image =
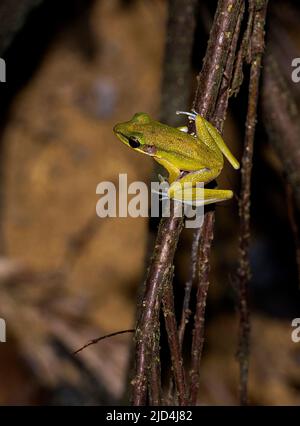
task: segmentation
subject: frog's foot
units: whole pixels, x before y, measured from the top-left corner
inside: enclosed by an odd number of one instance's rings
[[[175,200],[179,200],[184,203],[198,206],[221,202],[231,199],[234,195],[232,191],[230,190],[213,189],[192,187],[184,188],[180,186],[173,185],[169,189],[168,193],[169,197]]]
[[[192,112],[182,111],[176,111],[176,114],[179,115],[184,115],[188,116],[189,120],[191,121],[195,121],[198,114],[193,110]]]
[[[158,174],[158,179],[160,183],[168,182],[167,178],[166,177],[161,175],[162,174]]]

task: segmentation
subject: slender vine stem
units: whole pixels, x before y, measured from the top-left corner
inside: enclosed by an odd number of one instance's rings
[[[254,13],[251,41],[251,61],[250,78],[248,100],[248,107],[245,130],[244,148],[242,160],[241,176],[242,174],[239,207],[240,224],[239,257],[239,263],[237,271],[238,293],[239,321],[239,340],[238,357],[240,368],[240,403],[243,405],[247,404],[248,396],[248,380],[249,358],[250,334],[250,321],[249,312],[248,289],[250,278],[249,249],[250,243],[250,231],[251,181],[253,157],[254,138],[255,134],[259,88],[261,69],[262,57],[264,50],[264,30],[267,6],[267,0],[253,0],[250,4],[250,14]]]
[[[230,83],[232,76],[234,59],[243,13],[243,1],[219,1],[212,28],[202,70],[199,76],[199,83],[194,105],[194,109],[217,126],[221,132],[228,105]],[[205,213],[204,221],[201,229],[195,231],[201,234],[200,244],[198,252],[198,273],[197,296],[191,355],[190,382],[190,403],[196,405],[198,394],[200,375],[199,371],[204,337],[204,326],[206,299],[209,285],[210,255],[214,232],[215,211],[211,209]],[[219,98],[222,102],[218,102]]]

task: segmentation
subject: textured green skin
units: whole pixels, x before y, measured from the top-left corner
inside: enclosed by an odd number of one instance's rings
[[[196,120],[197,138],[180,130],[153,120],[145,113],[136,113],[130,121],[115,125],[114,132],[119,139],[128,146],[137,151],[153,157],[159,163],[165,167],[169,173],[169,182],[171,185],[169,191],[169,196],[176,199],[176,189],[172,189],[172,184],[177,182],[182,183],[189,182],[195,185],[199,182],[207,183],[215,179],[220,173],[223,167],[223,152],[227,156],[233,167],[238,168],[239,164],[233,156],[217,131],[210,123],[206,122],[213,132],[208,132],[205,121],[202,117],[198,116]],[[206,204],[231,198],[233,194],[231,190],[204,189],[204,195],[207,200]],[[141,146],[134,148],[130,143],[130,138],[134,138]],[[196,199],[191,194],[190,199]]]

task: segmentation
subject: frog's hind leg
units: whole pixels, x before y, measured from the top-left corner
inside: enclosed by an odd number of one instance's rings
[[[238,169],[241,167],[238,161],[233,155],[224,141],[221,135],[215,127],[209,122],[200,115],[193,111],[194,112],[177,111],[176,114],[183,114],[188,116],[189,120],[195,121],[196,131],[198,138],[201,140],[211,149],[218,155],[223,154],[231,164],[233,168]]]
[[[177,197],[181,191],[181,197],[185,200],[185,193],[189,194],[190,191],[195,193],[199,190],[201,190],[201,183],[203,187],[205,183],[209,183],[217,177],[221,171],[219,167],[215,167],[211,169],[206,168],[193,172],[191,172],[172,182],[170,187],[168,191],[169,198],[174,198],[174,194],[177,193]]]
[[[229,190],[217,189],[208,189],[204,188],[203,190],[204,200],[204,205],[225,201],[231,199],[233,196],[233,191]]]
[[[169,190],[169,194],[170,198],[184,202],[197,205],[206,205],[219,202],[225,201],[231,199],[233,196],[233,192],[230,190],[215,189],[199,188],[192,187],[184,188],[184,192],[182,191],[182,187],[178,186],[174,186],[171,195]]]
[[[233,167],[238,170],[240,166],[238,161],[233,155],[224,141],[221,135],[217,129],[209,122],[201,116],[197,115],[195,119],[196,132],[199,138],[215,152],[220,155],[224,155]]]
[[[234,169],[239,169],[240,165],[238,161],[231,152],[228,147],[225,143],[221,135],[215,127],[210,123],[202,117],[199,114],[196,118],[196,128],[197,126],[197,122],[201,120],[202,121],[203,121],[205,126],[210,134],[215,143],[218,148],[227,159]]]
[[[201,116],[195,112],[176,111],[176,114],[180,114],[187,115],[190,121],[194,121],[195,123],[196,131],[196,135],[194,136],[197,136],[198,140],[202,142],[215,153],[218,158],[222,161],[222,154],[212,135],[210,133],[206,125],[206,120]]]

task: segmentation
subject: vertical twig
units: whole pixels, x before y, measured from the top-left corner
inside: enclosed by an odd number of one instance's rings
[[[182,218],[177,216],[174,210],[177,206],[171,201],[172,210],[170,216],[162,219],[159,227],[151,263],[148,272],[145,285],[145,293],[142,300],[140,316],[137,323],[135,338],[136,346],[136,357],[135,376],[132,382],[133,387],[132,398],[133,405],[145,405],[147,399],[148,377],[148,371],[152,354],[153,344],[153,326],[155,329],[155,305],[161,301],[162,289],[163,284],[168,277],[172,268],[174,256],[178,240],[183,224]]]
[[[153,321],[153,341],[152,356],[150,368],[150,378],[149,380],[151,385],[149,387],[149,403],[153,406],[157,406],[161,405],[161,375],[160,352],[160,324],[159,320],[160,310],[160,304],[157,298],[155,305],[155,313]]]
[[[191,355],[190,384],[190,403],[194,405],[196,404],[197,400],[199,385],[199,370],[203,346],[204,340],[204,329],[205,315],[206,301],[209,284],[209,267],[211,246],[213,238],[213,231],[215,216],[214,211],[206,212],[206,219],[203,225],[202,236],[198,256],[201,261],[198,273],[199,275],[198,280],[199,282],[197,292],[197,300],[194,325]]]
[[[235,53],[244,9],[241,1],[219,1],[212,28],[203,67],[199,77],[199,84],[196,98],[194,104],[194,108],[202,115],[218,126],[219,130],[222,130],[228,104],[229,92],[229,84],[232,76]],[[206,298],[209,284],[210,256],[213,234],[215,214],[213,210],[209,210],[205,215],[202,229],[194,232],[202,232],[201,241],[198,254],[198,284],[196,308],[193,335],[191,358],[190,379],[190,404],[196,404],[198,393],[200,376],[199,371],[203,345],[204,333],[204,325]],[[219,98],[223,102],[218,103]],[[206,77],[210,74],[210,78]]]
[[[180,323],[178,329],[178,334],[180,350],[182,351],[183,344],[186,327],[189,321],[190,316],[192,312],[191,311],[190,307],[191,291],[196,279],[197,268],[198,262],[198,251],[201,233],[202,232],[194,232],[193,237],[191,254],[190,271],[190,279],[186,282],[184,292],[184,297],[182,307]],[[173,381],[171,377],[169,384],[168,391],[168,401],[172,402]]]
[[[179,405],[186,405],[187,403],[186,383],[180,344],[179,341],[177,326],[175,315],[174,302],[172,284],[172,278],[170,277],[164,285],[163,296],[162,300],[163,304],[163,311],[168,338],[169,345],[174,379]]]
[[[247,394],[249,359],[250,320],[249,315],[248,288],[250,277],[249,252],[250,238],[250,210],[251,178],[254,140],[256,123],[257,109],[262,56],[264,51],[264,30],[267,6],[267,0],[253,0],[254,15],[253,28],[251,39],[251,64],[248,103],[248,108],[245,131],[244,150],[242,160],[241,177],[241,188],[239,204],[240,227],[239,254],[239,262],[237,273],[239,299],[238,303],[239,309],[239,341],[238,358],[240,366],[240,403],[243,405],[247,404]]]
[[[162,297],[162,286],[171,270],[173,259],[182,225],[182,220],[173,216],[169,218],[164,218],[161,222],[159,229],[152,259],[147,276],[144,296],[136,333],[136,364],[135,377],[133,381],[133,403],[137,405],[145,404],[147,396],[147,369],[151,355],[153,340],[153,319],[155,303]],[[239,21],[239,14],[241,10],[242,0],[219,0],[202,70],[199,76],[197,89],[193,108],[199,113],[214,123],[218,117],[214,112],[218,100],[225,67],[232,47],[236,27]],[[202,250],[199,256],[199,265],[203,265],[201,269],[201,285],[208,283],[209,259],[213,234],[214,212],[209,210],[205,215],[203,227],[204,238],[201,244]],[[201,348],[196,350],[198,360],[195,359],[193,365],[197,366],[197,371],[193,370],[196,380],[193,389],[193,402],[197,393],[199,378],[199,354],[201,355]],[[223,117],[228,103],[224,102]],[[196,323],[201,316],[195,318]],[[202,292],[206,287],[202,285]],[[197,327],[197,334],[200,327]]]
[[[234,72],[232,81],[231,90],[231,94],[236,95],[238,92],[242,84],[244,76],[243,73],[243,66],[245,62],[250,63],[252,58],[251,57],[251,39],[253,28],[253,24],[255,8],[255,2],[251,0],[248,3],[248,17],[247,24],[242,40],[240,48],[237,54]]]
[[[231,49],[232,40],[238,21],[239,14],[242,2],[241,0],[219,0],[212,27],[205,57],[202,69],[198,79],[198,85],[193,105],[194,109],[208,120],[212,120],[213,118],[217,100],[220,94],[220,88],[227,59]]]
[[[236,62],[236,56],[237,46],[240,34],[241,26],[244,17],[245,7],[244,2],[241,3],[240,8],[236,25],[232,39],[231,44],[230,51],[227,60],[221,85],[220,92],[217,103],[215,113],[215,124],[221,133],[223,130],[223,125],[225,121],[228,105],[229,97],[233,95],[232,85],[234,77],[233,75],[235,62]],[[236,88],[235,93],[237,94],[240,88]]]
[[[155,314],[152,310],[156,302],[160,307],[162,285],[173,263],[173,259],[183,222],[181,218],[176,218],[172,212],[171,217],[162,219],[158,230],[155,245],[145,283],[145,287],[137,323],[135,339],[135,370],[132,382],[132,404],[141,405],[146,403],[148,386],[147,382],[148,368],[151,363],[153,337],[151,335],[151,328],[156,326]],[[186,106],[190,92],[189,87],[189,79],[191,63],[191,54],[193,45],[197,0],[169,0],[169,7],[168,35],[165,52],[164,69],[164,75],[162,87],[162,96],[161,119],[175,125],[175,111]],[[150,379],[150,388],[157,385],[152,375]]]
[[[193,232],[193,238],[191,256],[191,264],[190,279],[186,282],[185,289],[184,298],[182,308],[181,319],[178,332],[179,336],[180,347],[182,348],[184,337],[186,326],[188,324],[189,318],[191,314],[190,305],[191,292],[194,281],[195,282],[197,270],[198,250],[200,240],[201,232]]]

